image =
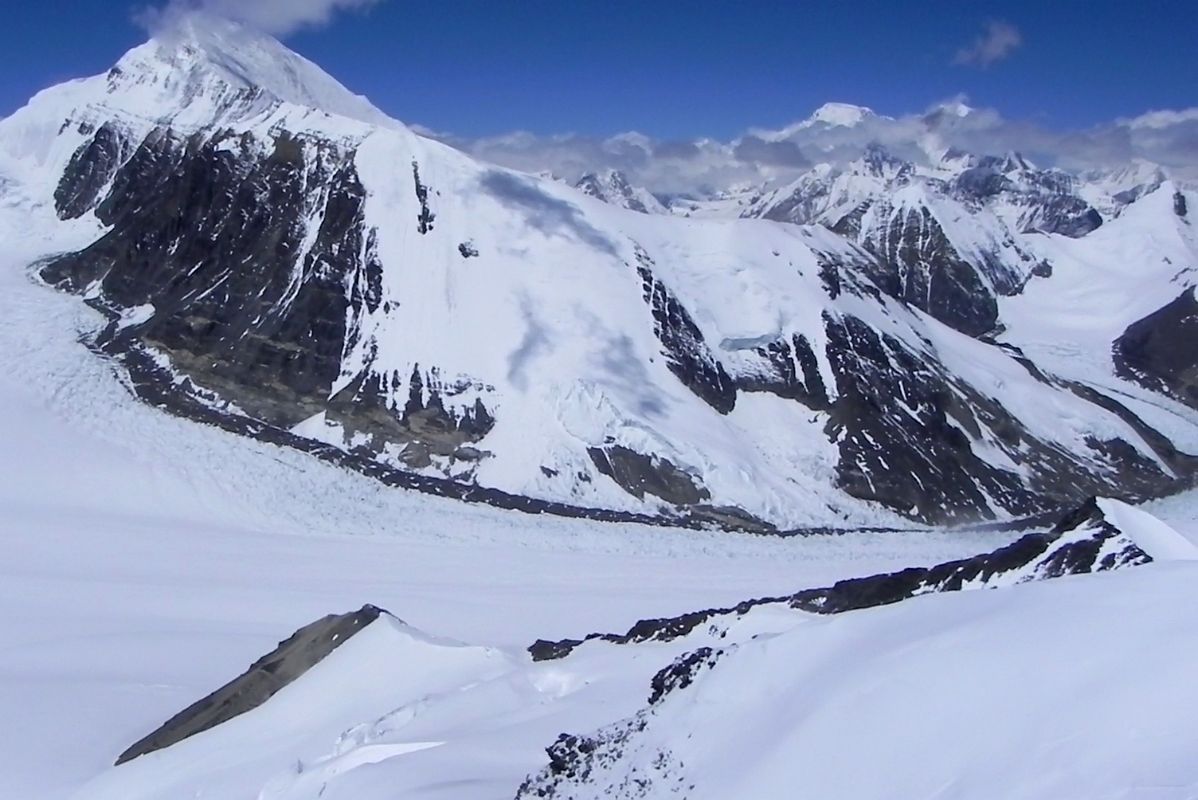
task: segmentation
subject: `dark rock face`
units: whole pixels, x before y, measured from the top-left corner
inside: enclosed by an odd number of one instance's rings
[[[417,231],[423,235],[429,233],[432,229],[436,216],[429,207],[429,197],[430,187],[421,182],[418,163],[413,161],[412,166],[416,195],[420,205],[420,211],[417,218]]]
[[[608,203],[641,213],[648,214],[652,212],[638,196],[636,191],[628,181],[627,176],[617,170],[608,173],[606,183],[597,173],[586,173],[575,183],[575,188],[590,196]]]
[[[260,418],[287,427],[320,410],[339,371],[349,303],[343,283],[357,277],[361,304],[377,302],[378,261],[349,262],[338,254],[366,250],[361,216],[364,192],[348,156],[323,143],[306,143],[283,134],[273,142],[273,152],[257,159],[235,154],[221,146],[248,147],[247,141],[230,143],[218,136],[181,139],[165,129],[151,134],[114,176],[113,189],[95,211],[112,230],[88,248],[47,265],[41,276],[58,287],[79,293],[98,280],[102,303],[120,308],[153,307],[153,314],[140,325],[109,333],[117,347],[137,339],[166,353],[179,370]],[[314,245],[302,253],[303,219],[315,213],[322,218]]]
[[[474,405],[460,412],[447,409],[444,399],[471,389],[483,388],[466,382],[446,383],[434,367],[426,373],[416,364],[408,381],[408,398],[402,409],[392,408],[389,393],[377,374],[364,372],[327,402],[327,417],[354,434],[368,437],[367,449],[377,457],[387,445],[401,445],[403,449],[399,457],[406,466],[421,469],[432,465],[435,456],[467,463],[480,461],[487,454],[473,447],[494,427],[495,420],[480,400],[476,399]],[[399,384],[399,375],[391,375],[392,384]]]
[[[1167,305],[1129,326],[1122,336],[1113,345],[1113,356],[1117,372],[1123,378],[1137,382],[1149,389],[1169,395],[1193,408],[1198,409],[1198,308],[1194,289],[1189,289]]]
[[[1038,229],[1048,233],[1058,233],[1075,238],[1079,238],[1099,228],[1103,223],[1103,218],[1097,210],[1091,207],[1087,207],[1075,214],[1067,214],[1065,219],[1050,218]]]
[[[56,211],[61,219],[77,219],[94,208],[99,201],[101,192],[112,179],[126,155],[127,145],[124,138],[114,126],[106,123],[94,132],[92,138],[81,146],[72,157],[55,192]]]
[[[1130,426],[1152,449],[1156,454],[1178,477],[1178,486],[1184,486],[1187,481],[1192,481],[1198,474],[1198,456],[1181,452],[1169,439],[1135,415],[1131,410],[1113,398],[1098,391],[1094,388],[1073,382],[1060,382],[1067,388],[1090,403],[1110,411]],[[1163,488],[1161,483],[1139,470],[1132,470],[1124,479],[1124,483],[1130,491],[1139,493],[1143,498],[1158,496]],[[1108,456],[1113,458],[1117,456],[1116,448],[1108,446]]]
[[[1183,219],[1187,217],[1187,203],[1185,195],[1184,195],[1179,191],[1174,193],[1173,202],[1174,213],[1179,217]]]
[[[1077,238],[1087,234],[1104,224],[1101,214],[1076,194],[1074,177],[1056,170],[1036,170],[1016,154],[1005,157],[983,157],[972,167],[965,170],[952,180],[947,188],[951,194],[969,204],[977,206],[1003,196],[1013,205],[1021,210],[1018,227],[1019,232],[1055,233]]]
[[[711,354],[701,332],[685,308],[661,281],[655,278],[652,271],[653,261],[642,251],[638,251],[637,272],[642,282],[644,300],[651,310],[654,321],[654,331],[663,348],[670,371],[697,396],[721,413],[726,414],[733,410],[736,400],[736,385],[719,361]]]
[[[838,384],[827,427],[829,437],[838,443],[837,483],[852,496],[878,501],[931,522],[951,522],[960,517],[989,517],[987,495],[1007,509],[1037,510],[1040,503],[1013,474],[998,469],[976,457],[963,430],[979,431],[975,410],[993,416],[993,429],[1018,439],[1021,427],[993,402],[976,396],[968,404],[955,386],[928,361],[854,317],[825,320],[829,338],[828,352]]]
[[[534,798],[569,798],[578,796],[576,790],[592,786],[607,768],[616,766],[636,736],[645,731],[658,705],[667,697],[690,686],[701,672],[714,666],[724,653],[704,646],[680,657],[652,677],[648,706],[629,719],[610,725],[588,735],[561,734],[546,751],[548,763],[545,769],[528,777],[517,791],[516,800],[530,800]],[[659,750],[644,770],[634,769],[631,775],[604,787],[604,796],[619,800],[635,800],[655,795],[655,787],[665,784],[669,793],[683,796],[679,773],[684,765],[667,750]]]
[[[880,144],[874,142],[866,145],[860,162],[864,173],[877,177],[890,179],[900,183],[907,181],[914,172],[914,166],[910,163],[895,155]]]
[[[804,183],[788,196],[774,201],[763,212],[757,213],[748,212],[745,216],[754,216],[778,222],[797,224],[811,224],[817,221],[830,194],[830,185],[822,181],[809,181]]]
[[[594,640],[620,644],[673,640],[687,635],[711,621],[740,617],[759,605],[778,605],[812,613],[834,614],[896,603],[922,594],[957,591],[1125,568],[1150,563],[1152,558],[1105,518],[1094,498],[1063,517],[1049,532],[1031,533],[1006,546],[987,553],[926,568],[916,568],[840,581],[829,587],[803,590],[788,596],[746,600],[733,607],[702,610],[675,617],[641,620],[624,634],[592,633],[580,639],[567,639],[553,642],[540,639],[527,649],[535,662],[568,657],[578,645]],[[710,649],[699,661],[707,661]]]
[[[992,518],[994,506],[1014,514],[1032,515],[1055,510],[1093,495],[1108,495],[1136,501],[1158,496],[1187,487],[1195,468],[1160,435],[1110,398],[1079,387],[1078,396],[1123,418],[1149,442],[1177,474],[1169,475],[1158,463],[1123,440],[1087,440],[1088,454],[1069,451],[1031,436],[1023,424],[997,402],[956,378],[925,353],[918,353],[854,317],[827,318],[828,353],[837,381],[837,395],[830,412],[826,433],[838,445],[837,482],[851,496],[874,500],[931,525]],[[983,433],[1021,465],[1029,477],[1027,481],[975,455],[969,439]],[[1027,361],[1024,365],[1034,379],[1070,390],[1070,385],[1054,382]],[[1104,464],[1102,470],[1088,464],[1086,459]]]
[[[407,405],[396,409],[380,377],[366,370],[330,398],[333,383],[339,376],[343,353],[358,344],[359,331],[351,322],[382,304],[382,266],[377,253],[377,233],[364,222],[365,193],[353,163],[353,153],[328,142],[279,134],[265,155],[252,138],[231,139],[220,134],[182,138],[160,129],[147,138],[113,175],[111,191],[95,205],[98,217],[112,227],[109,233],[81,252],[58,259],[41,270],[44,279],[61,288],[80,293],[97,281],[101,291],[93,303],[107,310],[153,307],[146,321],[123,328],[111,325],[99,345],[118,355],[145,344],[166,355],[197,392],[209,392],[262,422],[287,429],[322,411],[351,436],[364,434],[376,456],[389,444],[402,448],[401,459],[410,467],[425,468],[438,456],[470,467],[487,454],[473,447],[495,424],[481,400],[461,413],[447,411],[444,399],[474,386],[442,382],[434,366],[413,369]],[[113,135],[102,127],[80,152],[76,179],[64,182],[65,207],[79,208],[104,170]],[[427,207],[429,191],[412,168],[422,208],[418,224],[427,234],[435,217]],[[313,219],[317,233],[305,247],[305,220]],[[97,159],[94,169],[86,169],[86,158]]]
[[[999,321],[996,296],[1019,293],[1032,265],[1030,255],[1021,252],[1010,237],[1002,244],[1008,253],[962,253],[954,244],[928,204],[895,205],[889,194],[912,185],[923,187],[930,195],[964,205],[963,213],[983,213],[996,201],[1016,210],[1018,218],[1009,222],[1012,232],[1048,232],[1080,237],[1102,225],[1102,216],[1078,195],[1073,177],[1056,170],[1037,170],[1019,156],[967,158],[971,165],[950,179],[917,176],[913,166],[875,145],[868,147],[862,159],[841,172],[813,171],[799,178],[785,196],[773,195],[746,211],[744,215],[797,224],[819,223],[864,246],[877,258],[865,271],[882,291],[969,335],[980,336],[992,330]],[[845,212],[843,188],[836,185],[842,174],[871,176],[880,188],[853,201],[857,205]],[[1003,263],[1014,252],[1020,264]]]
[[[648,726],[646,712],[642,712],[630,720],[610,726],[587,736],[563,734],[547,749],[548,765],[544,770],[528,777],[517,790],[514,800],[531,800],[535,798],[569,800],[580,796],[579,791],[590,785],[606,768],[616,765],[630,742]],[[634,774],[612,786],[605,787],[604,795],[612,800],[642,800],[650,796],[658,783],[670,785],[672,791],[677,789],[676,766],[670,753],[662,752],[657,754],[643,774]]]
[[[817,356],[805,336],[798,334],[789,341],[782,339],[767,343],[755,349],[755,354],[759,357],[762,368],[757,373],[738,375],[735,383],[742,392],[768,392],[784,398],[793,399],[814,410],[823,411],[830,407],[826,386],[819,369]]]
[[[669,460],[655,456],[648,456],[619,445],[611,445],[601,448],[589,448],[588,453],[599,471],[613,480],[626,491],[640,499],[646,494],[650,494],[675,505],[683,506],[696,505],[710,498],[710,493],[689,474],[679,469]]]
[[[386,612],[368,604],[356,612],[327,616],[299,629],[273,651],[252,664],[244,674],[174,716],[158,729],[123,752],[115,762],[119,765],[138,757],[170,746],[259,707],[279,691],[300,677],[349,639]]]
[[[722,653],[709,647],[701,647],[680,657],[671,664],[657,673],[651,680],[651,693],[648,700],[649,705],[655,705],[672,692],[684,689],[691,685],[700,671],[713,666]]]
[[[959,194],[977,200],[985,200],[999,195],[1013,188],[1013,182],[999,171],[991,166],[987,165],[978,165],[965,170],[955,179],[955,186]]]
[[[927,313],[954,328],[970,335],[977,336],[992,330],[998,321],[997,301],[980,277],[976,268],[959,255],[929,210],[876,208],[888,220],[881,227],[865,232],[862,245],[879,258],[869,277],[883,292]],[[862,207],[833,226],[834,231],[851,236],[868,207]]]

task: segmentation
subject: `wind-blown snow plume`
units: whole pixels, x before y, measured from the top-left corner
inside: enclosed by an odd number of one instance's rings
[[[959,50],[954,59],[953,64],[986,67],[1006,58],[1022,44],[1022,36],[1018,28],[1007,22],[995,20],[987,23],[985,32],[970,46]]]
[[[349,10],[365,10],[377,4],[382,0],[172,0],[164,6],[147,8],[137,15],[138,21],[153,32],[168,26],[181,15],[200,11],[237,21],[272,35],[284,36],[306,27],[318,27],[329,23],[338,12]]]

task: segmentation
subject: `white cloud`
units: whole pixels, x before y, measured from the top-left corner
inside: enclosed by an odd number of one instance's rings
[[[605,138],[571,134],[542,136],[526,132],[516,132],[500,136],[472,139],[443,135],[435,137],[490,162],[528,172],[547,172],[573,183],[586,172],[614,169],[622,171],[640,185],[660,194],[684,193],[742,183],[762,183],[789,174],[800,161],[797,147],[790,143],[782,143],[763,153],[760,140],[753,140],[746,149],[739,140],[728,143],[707,139],[689,141],[673,140],[655,140],[640,133],[628,132]]]
[[[1198,108],[1160,111],[1079,130],[1055,130],[1034,122],[1007,119],[994,109],[970,107],[964,97],[956,97],[922,112],[892,117],[871,114],[852,126],[794,124],[776,131],[753,129],[727,143],[708,139],[688,141],[656,140],[636,132],[605,138],[574,135],[541,136],[525,132],[473,140],[441,134],[436,137],[488,161],[530,172],[550,172],[572,183],[586,172],[617,168],[626,174],[631,182],[660,194],[687,193],[739,184],[779,183],[793,179],[815,163],[842,165],[859,157],[867,145],[878,143],[899,157],[927,164],[952,147],[980,155],[1000,155],[1017,150],[1041,166],[1056,166],[1075,171],[1118,167],[1138,159],[1160,164],[1181,179],[1198,180]]]
[[[1157,110],[1148,112],[1131,119],[1118,121],[1131,128],[1146,129],[1161,129],[1189,122],[1198,122],[1198,107],[1181,110]]]
[[[970,65],[984,67],[1005,59],[1022,44],[1022,36],[1018,28],[1006,22],[995,20],[987,23],[985,32],[975,40],[972,45],[958,50],[953,63],[960,65]]]
[[[166,5],[148,8],[137,15],[138,21],[152,31],[170,24],[178,15],[198,11],[205,12],[243,23],[263,32],[282,37],[306,27],[318,27],[328,24],[337,13],[352,10],[363,10],[377,4],[383,0],[171,0]]]

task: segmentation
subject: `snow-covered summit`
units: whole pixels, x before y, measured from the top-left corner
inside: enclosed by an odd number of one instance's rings
[[[953,99],[936,104],[929,108],[923,116],[923,122],[930,127],[955,121],[963,120],[976,114],[978,110],[971,106],[962,98],[953,98]]]
[[[863,106],[836,102],[830,102],[820,106],[807,120],[799,124],[806,128],[818,123],[830,126],[851,127],[858,125],[866,120],[877,116],[873,110]]]
[[[178,91],[182,100],[190,102],[198,96],[213,93],[226,94],[213,84],[223,84],[223,90],[245,95],[258,102],[263,99],[310,108],[376,125],[393,126],[398,124],[363,97],[353,93],[322,69],[269,36],[236,22],[202,12],[192,12],[174,17],[169,24],[156,32],[151,40],[127,53],[108,75],[110,88],[149,85],[162,92]]]
[[[590,196],[616,206],[641,213],[650,214],[664,214],[669,213],[665,205],[646,189],[631,184],[625,174],[618,170],[610,169],[605,171],[587,173],[580,178],[574,187]]]
[[[64,83],[38,93],[23,109],[0,121],[0,175],[5,171],[4,155],[16,163],[9,170],[26,172],[61,160],[63,154],[51,152],[66,127],[96,128],[109,121],[130,132],[130,138],[162,125],[181,133],[265,119],[280,112],[293,117],[317,117],[340,122],[343,134],[355,125],[360,136],[369,128],[405,129],[403,125],[345,87],[319,67],[267,35],[240,24],[208,14],[195,12],[171,16],[171,21],[146,42],[129,50],[107,73]]]
[[[884,121],[890,119],[879,115],[870,108],[852,104],[836,102],[828,102],[816,109],[810,116],[776,131],[762,133],[762,138],[772,141],[779,141],[789,139],[806,131],[833,128],[855,128],[871,121]]]

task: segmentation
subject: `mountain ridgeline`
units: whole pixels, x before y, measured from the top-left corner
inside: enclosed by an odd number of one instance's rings
[[[702,202],[662,201],[617,174],[588,174],[579,188],[491,166],[406,129],[276,42],[219,20],[196,17],[129,53],[107,74],[49,89],[0,124],[0,192],[64,245],[37,270],[42,281],[80,296],[110,320],[91,343],[129,369],[142,395],[167,408],[272,441],[294,444],[394,483],[529,510],[756,530],[953,523],[1050,513],[1096,494],[1143,500],[1194,485],[1198,349],[1179,345],[1198,322],[1194,192],[1165,179],[1114,196],[1097,180],[1034,167],[1024,159],[944,152],[932,166],[905,161],[873,145],[851,164],[816,166],[789,185],[755,189],[727,215],[691,214]],[[1090,298],[1124,293],[1136,285],[1135,301],[1113,310]]]

